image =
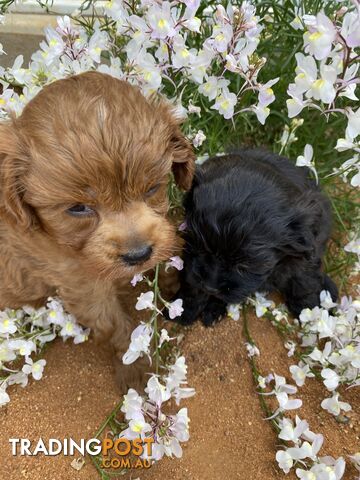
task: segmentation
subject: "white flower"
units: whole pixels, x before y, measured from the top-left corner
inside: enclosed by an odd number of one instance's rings
[[[197,114],[200,118],[201,114],[201,107],[193,105],[190,101],[189,104],[187,108],[188,112],[191,113]]]
[[[299,439],[309,427],[308,423],[304,420],[299,420],[301,419],[296,415],[296,424],[294,427],[293,421],[284,417],[279,423],[281,430],[278,436],[281,440],[290,441],[297,443]]]
[[[341,457],[336,460],[329,456],[327,457],[321,457],[319,462],[314,464],[311,469],[307,471],[303,469],[296,469],[296,474],[300,479],[307,480],[340,480],[343,476],[345,469],[345,460]]]
[[[169,399],[171,396],[170,390],[167,387],[160,383],[158,378],[154,375],[150,377],[147,383],[147,388],[146,386],[145,391],[148,395],[150,399],[154,402],[159,405]]]
[[[135,306],[135,310],[152,309],[150,310],[155,309],[155,305],[153,304],[154,298],[154,293],[153,291],[149,291],[145,293],[141,293],[139,297],[137,297],[137,302]]]
[[[285,474],[288,474],[293,465],[293,460],[290,454],[285,451],[281,450],[276,453],[276,459],[280,468],[284,471]]]
[[[207,48],[204,45],[204,48],[198,52],[198,54],[191,60],[190,65],[190,69],[189,74],[192,80],[200,84],[202,84],[207,71],[215,55],[212,49]]]
[[[336,307],[337,303],[333,302],[330,292],[323,290],[320,294],[320,298],[321,306],[326,309],[328,310],[334,307]]]
[[[142,274],[135,274],[130,283],[134,287],[137,283],[142,281],[144,277],[143,276]]]
[[[200,33],[201,21],[198,17],[194,16],[194,17],[188,19],[183,22],[184,26],[193,32],[197,32]]]
[[[196,134],[192,141],[193,144],[195,148],[197,148],[201,146],[206,139],[206,136],[202,130],[199,130]]]
[[[292,357],[294,355],[296,347],[296,343],[292,341],[287,341],[284,345],[285,347],[288,351],[288,357]],[[274,309],[273,312],[271,313],[274,313]]]
[[[183,269],[184,263],[182,259],[178,256],[173,256],[175,257],[170,257],[170,261],[166,263],[166,269],[170,268],[168,267],[173,267],[180,271]]]
[[[126,22],[128,15],[126,9],[124,8],[123,1],[121,0],[111,0],[107,2],[105,2],[104,7],[106,15],[110,17],[114,20],[118,22],[119,25],[124,24],[126,24]]]
[[[360,255],[360,236],[359,238],[355,238],[352,240],[346,245],[345,244],[344,250],[347,252],[354,253]]]
[[[33,374],[32,375],[32,376],[35,380],[39,380],[42,378],[44,367],[46,364],[46,360],[42,359],[35,362],[29,357],[27,357],[26,360],[26,364],[22,367],[22,371],[27,375]]]
[[[259,374],[257,378],[258,382],[258,386],[262,389],[265,389],[266,387],[266,378],[260,375]]]
[[[348,123],[346,131],[346,138],[352,140],[357,137],[360,133],[360,109],[359,107],[355,113],[352,109],[348,115]]]
[[[35,343],[31,340],[15,339],[11,340],[9,340],[9,348],[14,349],[12,350],[17,350],[20,355],[23,356],[28,356],[34,351],[36,351],[36,347]]]
[[[125,418],[128,420],[137,418],[141,415],[141,411],[143,404],[143,399],[134,389],[130,388],[127,393],[124,397],[123,403],[121,407],[121,411],[125,414]]]
[[[176,68],[188,67],[197,52],[193,49],[189,50],[186,45],[184,39],[180,36],[175,37],[173,45],[172,65]]]
[[[227,305],[227,315],[231,318],[236,321],[238,321],[240,317],[240,313],[241,305],[237,304]]]
[[[360,46],[360,17],[359,12],[347,12],[344,17],[342,23],[341,34],[345,39],[348,46],[352,48]]]
[[[312,145],[308,144],[306,144],[304,151],[304,155],[302,155],[298,156],[296,162],[296,166],[301,167],[306,167],[310,169],[313,172],[317,182],[318,182],[318,177],[316,169],[313,160],[312,161],[313,155],[313,149]]]
[[[188,427],[189,421],[186,408],[183,408],[174,416],[165,417],[165,420],[159,422],[159,426],[155,430],[160,432],[157,436],[157,443],[152,444],[152,457],[154,460],[158,460],[162,458],[164,454],[171,457],[174,456],[181,459],[182,453],[182,449],[179,441],[187,441],[189,438],[189,431]]]
[[[234,113],[234,108],[237,103],[237,95],[229,91],[226,86],[222,91],[219,96],[216,97],[216,102],[211,108],[219,111],[219,112],[225,119],[229,119],[233,117]]]
[[[299,52],[295,55],[297,63],[295,82],[294,86],[289,91],[297,94],[301,94],[307,92],[310,88],[312,84],[316,81],[317,77],[317,67],[316,62],[312,56],[305,56],[303,53]]]
[[[256,292],[255,294],[255,298],[254,302],[256,311],[256,315],[259,319],[261,317],[267,312],[269,307],[271,308],[274,307],[274,302],[270,300],[267,300],[265,296],[263,294]]]
[[[324,380],[324,384],[329,391],[333,391],[334,390],[338,387],[340,379],[337,373],[333,370],[329,368],[324,368],[321,372],[321,376],[322,376]]]
[[[144,354],[149,355],[149,350],[151,339],[153,334],[153,330],[151,326],[142,323],[132,332],[131,337],[131,341],[128,349],[126,353],[124,354],[122,359],[123,363],[127,365],[132,363]]]
[[[297,14],[294,18],[290,23],[291,26],[296,30],[303,30],[303,24],[302,24],[300,16]]]
[[[322,352],[316,347],[314,349],[309,355],[310,358],[317,362],[318,362],[323,365],[328,362],[327,361],[332,349],[331,341],[326,342],[326,343]]]
[[[4,405],[10,401],[10,397],[9,396],[3,387],[0,387],[0,407]]]
[[[327,58],[332,48],[332,43],[335,39],[337,33],[335,27],[331,21],[323,12],[319,12],[316,17],[316,23],[308,26],[308,31],[304,33],[304,38],[305,52],[315,56],[316,60],[321,60]]]
[[[16,332],[17,331],[17,327],[15,323],[16,318],[9,318],[7,312],[0,312],[0,334],[12,334]]]
[[[310,458],[315,461],[318,452],[320,450],[324,440],[323,435],[319,434],[316,434],[311,444],[307,441],[305,441],[299,446],[292,447],[287,449],[287,453],[295,460],[301,460],[306,458]]]
[[[360,369],[360,342],[356,345],[349,343],[349,344],[345,346],[345,348],[339,350],[339,354],[340,354],[342,358],[346,360],[346,362],[350,362],[353,367],[359,369]]]
[[[67,316],[66,312],[65,312],[62,304],[59,300],[55,298],[49,297],[47,304],[48,314],[48,321],[53,324],[57,325],[62,326],[64,325],[67,318]]]
[[[208,77],[207,81],[198,87],[199,92],[205,96],[210,100],[214,100],[218,95],[221,89],[226,87],[229,83],[229,81],[215,76],[212,76]]]
[[[346,151],[346,150],[355,148],[356,146],[356,145],[351,139],[343,138],[339,138],[335,147],[336,150],[340,152]]]
[[[319,338],[321,339],[327,337],[332,337],[336,327],[336,318],[330,315],[328,311],[326,310],[322,310],[321,313],[320,317],[319,317],[314,325],[313,330],[318,332],[319,334]]]
[[[183,300],[181,299],[177,299],[168,305],[169,315],[170,319],[173,319],[179,316],[181,316],[184,310],[182,306],[183,304]]]
[[[90,328],[86,329],[85,330],[80,327],[79,326],[79,330],[75,332],[73,343],[74,341],[74,344],[78,344],[83,343],[88,340],[90,332]]]
[[[171,338],[170,338],[167,330],[163,328],[162,330],[161,328],[161,335],[160,333],[159,343],[158,347],[160,348],[164,342],[167,342],[171,340]]]
[[[229,44],[233,36],[233,30],[230,24],[227,23],[222,25],[214,25],[212,34],[211,39],[211,43],[214,49],[218,52],[222,53],[227,51],[228,44]]]
[[[351,405],[346,402],[339,401],[339,393],[335,392],[334,392],[332,397],[324,399],[321,403],[322,408],[335,416],[338,416],[343,409],[346,412],[351,410]]]
[[[147,432],[151,432],[152,430],[151,425],[145,421],[144,417],[141,413],[135,417],[137,418],[132,418],[129,423],[129,427],[120,434],[120,437],[124,437],[130,440],[132,440],[140,437],[143,438]]]
[[[275,96],[272,88],[271,87],[278,82],[279,78],[275,78],[260,86],[259,89],[258,99],[260,107],[266,107],[270,104],[275,100]]]
[[[2,362],[6,362],[14,360],[16,357],[16,355],[13,349],[9,347],[9,342],[7,341],[0,341],[0,367]]]
[[[293,394],[297,392],[297,387],[287,384],[285,378],[274,373],[275,387],[271,392],[267,393],[261,393],[264,395],[275,395],[279,404],[279,408],[275,412],[270,418],[274,418],[280,413],[285,410],[291,410],[296,409],[301,407],[302,403],[301,399],[289,399],[288,394]]]
[[[263,125],[265,124],[266,119],[269,115],[270,113],[270,109],[266,106],[259,104],[252,107],[251,107],[254,112],[256,115],[259,122]]]
[[[88,53],[91,59],[96,63],[100,63],[100,58],[101,52],[107,48],[109,40],[107,33],[99,30],[98,24],[95,28],[94,34],[91,37],[88,44]]]
[[[259,356],[260,356],[260,352],[256,345],[255,344],[245,343],[248,354],[248,357]]]
[[[153,4],[147,11],[146,18],[152,30],[151,36],[154,38],[163,39],[167,37],[173,37],[176,33],[174,22],[172,15],[171,8],[171,4],[167,1],[161,2],[161,6],[157,4]]]
[[[291,94],[289,89],[287,93],[293,97],[286,100],[286,104],[288,111],[289,118],[293,118],[297,116],[303,109],[306,105],[306,102],[303,100],[302,95],[296,94]]]
[[[153,56],[149,53],[144,53],[143,48],[138,54],[135,67],[135,71],[138,73],[140,82],[143,83],[142,88],[144,94],[148,94],[156,92],[160,87],[162,80],[161,71],[159,66]]]
[[[25,373],[21,371],[15,373],[13,373],[8,377],[7,382],[8,385],[18,384],[22,386],[24,388],[28,383],[28,375]]]
[[[337,73],[335,68],[322,62],[320,68],[320,72],[321,78],[314,81],[311,85],[310,89],[307,91],[306,96],[308,98],[313,98],[316,100],[320,100],[326,104],[330,104],[334,100],[336,93],[334,86],[337,78]]]
[[[293,379],[297,385],[297,386],[302,387],[304,384],[307,377],[310,378],[314,377],[314,374],[310,371],[310,367],[306,364],[301,366],[300,364],[298,365],[293,365],[289,367],[289,369],[291,373]]]
[[[165,378],[167,388],[175,399],[177,404],[179,404],[180,400],[184,398],[188,398],[194,395],[196,391],[192,388],[182,386],[187,383],[186,379],[187,371],[187,366],[185,362],[185,357],[181,356],[177,358],[175,363],[169,367],[169,375]]]

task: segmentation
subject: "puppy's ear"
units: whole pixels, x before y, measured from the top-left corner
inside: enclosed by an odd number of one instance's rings
[[[172,157],[172,168],[175,180],[179,187],[185,190],[190,190],[195,169],[195,155],[190,143],[182,133],[178,125],[174,126],[169,146],[169,152]]]
[[[312,191],[302,195],[298,201],[294,211],[288,223],[288,236],[285,249],[288,253],[301,256],[310,257],[316,250],[317,239],[322,237],[327,238],[330,228],[330,216],[331,218],[330,208],[325,197],[320,192]]]
[[[33,227],[37,224],[36,216],[32,208],[24,200],[25,188],[22,180],[24,179],[28,168],[28,159],[25,153],[25,149],[14,127],[11,123],[5,123],[0,126],[0,213],[9,221],[21,226],[25,229]]]

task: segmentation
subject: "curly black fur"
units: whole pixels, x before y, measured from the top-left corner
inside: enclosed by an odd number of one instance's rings
[[[231,154],[210,159],[197,169],[193,185],[185,200],[187,230],[185,234],[184,267],[181,280],[181,287],[176,297],[183,299],[184,313],[178,322],[189,325],[202,315],[203,324],[210,325],[225,313],[227,304],[240,302],[256,291],[280,291],[292,315],[298,316],[302,308],[318,306],[320,290],[328,290],[335,301],[337,297],[337,289],[333,281],[321,271],[321,260],[331,229],[331,211],[329,201],[320,191],[315,182],[308,178],[306,169],[296,167],[286,158],[257,149],[244,149]]]

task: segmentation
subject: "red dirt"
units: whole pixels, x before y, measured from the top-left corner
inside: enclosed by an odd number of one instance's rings
[[[164,478],[175,480],[217,480],[223,478],[230,480],[241,479],[245,480],[295,478],[290,475],[286,477],[278,469],[274,458],[278,441],[269,422],[264,420],[253,381],[244,343],[241,320],[236,322],[228,318],[209,330],[198,324],[186,331],[181,347],[189,366],[189,385],[196,387],[196,396],[184,402],[189,410],[191,439],[185,447],[182,459],[165,459],[146,471],[135,470],[123,478],[149,480]],[[55,457],[12,457],[9,438],[28,438],[32,440],[71,437],[75,439],[90,438],[119,400],[120,394],[115,384],[111,357],[91,341],[77,346],[70,343],[55,342],[44,355],[47,361],[44,378],[38,382],[32,382],[27,388],[16,387],[10,388],[11,402],[0,413],[0,479],[13,480],[82,480],[97,480],[99,476],[88,457],[79,473],[70,466],[72,458],[60,455]],[[324,434],[325,442],[321,453],[345,457],[360,450],[360,407],[359,393],[354,389],[342,392],[343,398],[351,403],[353,410],[348,424],[340,424],[319,406],[327,392],[316,379],[308,379],[306,385],[298,393],[304,404],[297,414],[308,421],[312,430]],[[275,329],[267,320],[257,318],[252,314],[249,320],[251,332],[261,351],[259,363],[264,375],[274,371],[289,378],[288,366],[295,362],[288,358],[283,343]],[[356,474],[354,469],[347,467],[346,480],[354,479]]]

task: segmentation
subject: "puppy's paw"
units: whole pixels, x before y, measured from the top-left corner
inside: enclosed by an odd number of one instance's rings
[[[313,308],[320,305],[320,294],[322,290],[327,290],[330,294],[333,301],[336,301],[338,297],[338,291],[337,287],[333,281],[326,274],[322,274],[316,285],[314,285],[314,290],[310,293],[308,292],[302,296],[298,295],[294,296],[287,296],[286,301],[288,307],[290,311],[294,317],[298,318],[302,310],[308,308],[312,309]]]
[[[149,360],[145,357],[139,359],[131,365],[124,365],[121,358],[114,356],[115,377],[117,385],[124,394],[128,391],[129,388],[134,388],[137,392],[142,392],[146,383],[148,379],[147,373],[150,373],[151,367],[149,364]]]
[[[203,312],[202,317],[202,323],[207,327],[213,326],[217,322],[221,320],[226,314],[227,309],[226,308],[226,304],[220,300],[214,298],[210,298]]]
[[[185,287],[180,289],[174,297],[172,301],[179,298],[183,300],[183,312],[181,316],[170,320],[168,310],[166,307],[163,312],[164,318],[185,326],[190,325],[196,321],[200,316],[204,309],[209,299],[209,296],[198,290],[193,289],[185,285]]]

